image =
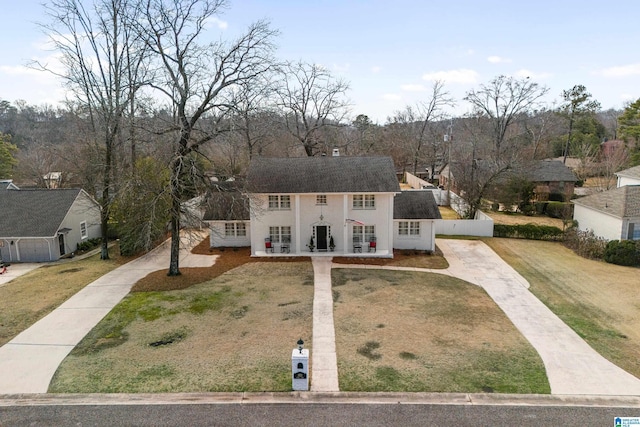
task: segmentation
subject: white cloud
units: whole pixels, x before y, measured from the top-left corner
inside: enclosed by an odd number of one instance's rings
[[[346,73],[350,71],[351,66],[349,63],[343,64],[336,64],[334,63],[332,68],[333,68],[334,71],[338,73]]]
[[[391,101],[399,101],[403,98],[400,95],[391,93],[385,93],[387,94],[383,94],[382,97],[384,100]]]
[[[401,89],[404,91],[413,92],[421,92],[426,90],[425,86],[421,84],[404,84],[406,85],[401,85]]]
[[[549,78],[553,75],[552,74],[547,72],[537,73],[530,70],[524,69],[519,69],[515,74],[516,77],[522,78],[541,79],[545,79]]]
[[[206,20],[205,26],[208,27],[214,27],[214,26],[221,30],[225,30],[229,27],[227,22],[222,20],[217,17],[211,17]]]
[[[602,75],[606,77],[626,77],[631,76],[640,75],[640,63],[635,64],[631,64],[623,66],[619,66],[603,69],[595,73]]]
[[[460,84],[476,83],[478,75],[476,71],[469,69],[458,69],[456,70],[440,71],[429,73],[427,73],[422,76],[423,80],[432,81],[443,81],[447,83],[462,83]]]
[[[487,61],[491,63],[497,64],[500,63],[510,63],[512,62],[511,59],[505,58],[498,56],[494,56],[496,55],[487,57]]]

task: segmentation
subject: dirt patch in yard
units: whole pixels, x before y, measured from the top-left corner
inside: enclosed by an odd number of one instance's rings
[[[180,268],[181,275],[177,276],[167,276],[167,270],[162,270],[151,273],[136,283],[132,288],[132,292],[165,291],[185,289],[196,284],[201,283],[219,276],[224,273],[232,269],[247,263],[260,262],[268,263],[271,262],[299,262],[308,258],[301,257],[289,257],[287,258],[281,257],[269,259],[264,257],[260,258],[252,258],[249,247],[231,248],[209,248],[209,239],[207,238],[193,249],[191,253],[205,255],[213,255],[217,257],[214,265],[210,267],[186,268]]]

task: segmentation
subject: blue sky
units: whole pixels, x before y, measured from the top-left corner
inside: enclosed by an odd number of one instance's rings
[[[352,115],[365,114],[381,124],[396,111],[428,99],[434,79],[445,80],[445,88],[458,102],[452,113],[458,115],[469,111],[469,105],[462,100],[467,91],[501,74],[519,77],[527,76],[550,89],[546,102],[559,102],[561,91],[581,83],[605,108],[623,108],[625,101],[640,99],[640,26],[636,23],[640,12],[640,0],[622,0],[610,2],[590,0],[523,1],[519,0],[395,0],[379,1],[333,0],[235,0],[220,18],[219,25],[210,29],[212,39],[237,35],[255,20],[266,19],[281,33],[277,40],[278,56],[283,59],[318,63],[349,83]],[[26,69],[24,65],[31,59],[51,60],[53,53],[42,49],[44,36],[34,22],[46,20],[39,0],[0,0],[0,98],[11,101],[23,99],[32,104],[54,104],[65,97],[59,81],[47,74]]]

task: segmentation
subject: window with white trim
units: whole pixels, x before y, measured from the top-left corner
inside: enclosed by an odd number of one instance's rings
[[[225,223],[225,236],[228,237],[242,237],[246,236],[246,224],[242,223]]]
[[[372,237],[375,237],[375,225],[364,225],[366,226],[358,225],[354,225],[352,231],[354,237],[359,237],[361,242],[370,242]]]
[[[289,195],[269,195],[268,198],[269,206],[268,204],[270,210],[291,210],[291,201]]]
[[[86,239],[88,237],[87,226],[86,221],[82,221],[80,224],[80,229],[81,237],[82,239]]]
[[[291,226],[270,226],[269,229],[270,238],[272,243],[291,242]]]
[[[316,205],[327,205],[327,195],[323,194],[318,194],[320,195],[316,195]]]
[[[375,209],[375,195],[371,194],[366,194],[364,195],[354,195],[353,198],[353,204],[352,202],[353,209]]]
[[[402,236],[408,236],[406,235],[416,236],[420,236],[420,222],[416,221],[399,221],[399,227],[398,234]]]

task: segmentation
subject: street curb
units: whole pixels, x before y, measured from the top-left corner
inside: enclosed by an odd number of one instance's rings
[[[380,392],[376,393],[346,392],[238,392],[236,393],[179,393],[145,394],[28,394],[0,395],[0,407],[19,406],[71,406],[116,405],[149,405],[256,404],[385,404],[475,406],[550,406],[561,407],[565,406],[602,407],[629,407],[640,408],[640,396],[554,395],[483,394],[449,393],[394,393]]]

